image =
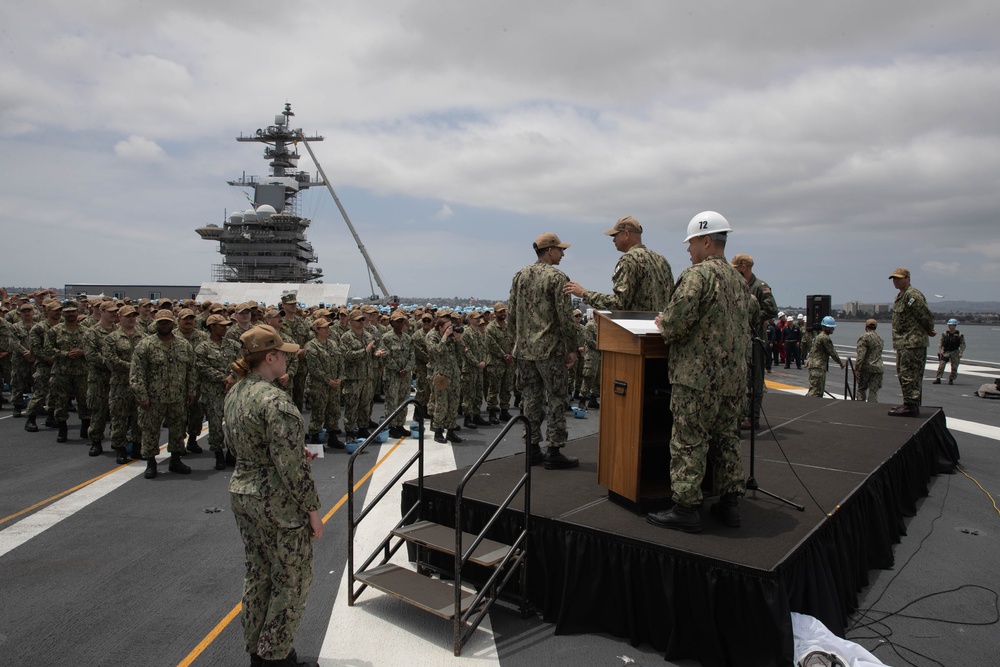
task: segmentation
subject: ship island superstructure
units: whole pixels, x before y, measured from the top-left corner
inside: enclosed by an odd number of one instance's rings
[[[221,227],[213,223],[197,228],[197,233],[204,239],[218,242],[223,262],[212,266],[212,279],[216,282],[265,283],[298,283],[321,282],[323,270],[309,265],[318,262],[318,257],[304,234],[312,221],[298,214],[297,195],[309,187],[326,185],[322,179],[298,170],[297,140],[322,141],[322,136],[304,137],[300,129],[290,129],[290,119],[295,115],[287,102],[284,111],[275,117],[274,124],[257,130],[250,136],[237,136],[237,142],[253,142],[265,144],[263,155],[269,162],[271,174],[267,177],[245,176],[227,182],[232,186],[253,190],[253,208],[230,214]]]

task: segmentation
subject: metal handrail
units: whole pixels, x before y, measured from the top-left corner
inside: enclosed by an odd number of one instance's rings
[[[423,501],[424,455],[424,418],[419,419],[419,435],[417,452],[406,462],[394,477],[361,512],[355,519],[354,506],[354,466],[357,458],[377,437],[380,432],[388,428],[392,419],[405,412],[410,404],[415,404],[421,413],[425,413],[425,409],[414,397],[399,405],[394,411],[384,418],[382,423],[351,455],[348,465],[348,510],[347,514],[348,526],[348,569],[350,576],[348,583],[348,605],[352,606],[357,598],[368,585],[363,583],[355,592],[356,574],[354,566],[354,539],[358,525],[376,505],[416,462],[418,466],[417,489],[417,499],[396,526],[396,530],[410,519]],[[389,543],[393,540],[391,532],[369,556],[360,569],[365,570],[375,559],[381,550],[385,552],[381,565],[387,563],[400,547],[403,541],[390,548]]]
[[[850,357],[847,357],[845,367],[845,378],[844,399],[856,400],[856,379],[853,361]]]
[[[454,655],[459,656],[463,645],[475,630],[515,572],[519,572],[521,579],[521,611],[526,610],[527,559],[527,540],[530,533],[530,496],[531,462],[530,423],[524,415],[518,415],[507,423],[475,463],[470,467],[457,486],[455,500],[455,551],[454,580],[455,602],[454,631]],[[465,487],[514,425],[519,422],[523,423],[525,429],[524,438],[525,453],[524,462],[524,472],[506,498],[498,507],[469,547],[463,551],[462,508]],[[488,532],[522,489],[524,490],[524,525],[507,554],[469,604],[466,613],[461,609],[462,589],[462,570],[469,561],[474,551],[484,539]],[[506,576],[497,588],[496,579],[506,570]],[[488,594],[490,599],[480,609],[476,609]]]

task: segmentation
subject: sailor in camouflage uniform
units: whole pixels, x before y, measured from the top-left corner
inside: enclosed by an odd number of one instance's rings
[[[711,507],[711,513],[732,528],[740,525],[738,498],[746,491],[738,432],[738,422],[743,400],[751,335],[749,320],[750,295],[746,280],[724,258],[727,235],[733,230],[724,216],[708,210],[694,217],[688,226],[687,242],[692,265],[681,273],[666,309],[656,320],[669,351],[669,378],[672,388],[670,406],[674,421],[670,445],[670,479],[674,508],[646,516],[649,522],[659,526],[694,533],[702,531],[699,509],[702,499],[701,487],[709,461],[714,468],[721,499]]]
[[[34,307],[29,303],[21,303],[18,308],[20,321],[9,324],[9,347],[11,354],[12,367],[11,374],[11,400],[14,410],[14,417],[20,417],[27,404],[24,398],[31,389],[35,359],[29,348],[29,334],[34,325]]]
[[[759,309],[753,323],[754,338],[751,349],[753,366],[752,371],[753,393],[753,402],[749,406],[747,417],[740,425],[742,429],[757,428],[759,421],[762,399],[766,390],[764,380],[766,370],[767,342],[767,321],[776,317],[779,312],[770,287],[753,273],[754,262],[752,257],[746,254],[738,254],[733,257],[732,265],[746,280],[751,294],[756,299]],[[783,357],[784,348],[779,344],[779,351]]]
[[[108,419],[111,372],[104,358],[104,339],[116,329],[117,314],[119,309],[113,300],[100,303],[99,319],[84,334],[84,348],[88,366],[87,403],[91,416],[88,433],[91,443],[90,456],[99,456],[103,450],[102,444]]]
[[[966,347],[964,336],[961,332],[957,330],[958,320],[953,318],[947,321],[947,330],[943,333],[939,343],[938,355],[939,363],[934,383],[939,385],[948,362],[952,364],[947,384],[952,385],[957,377],[957,371],[961,359],[964,354]]]
[[[88,368],[84,347],[84,334],[86,330],[78,325],[77,318],[79,312],[76,302],[68,300],[62,305],[63,321],[55,325],[46,332],[45,347],[45,356],[53,360],[51,375],[51,391],[54,398],[55,417],[58,429],[57,442],[66,442],[68,438],[68,409],[70,400],[75,398],[78,406],[78,414],[81,420],[80,437],[87,438],[90,419],[86,401]]]
[[[314,457],[304,449],[303,417],[288,395],[277,388],[275,380],[286,372],[286,355],[296,354],[299,346],[284,342],[273,327],[260,324],[242,335],[243,357],[234,366],[240,378],[226,396],[224,413],[231,444],[236,450],[237,463],[229,485],[232,510],[245,547],[246,568],[242,604],[242,621],[247,652],[251,654],[251,665],[316,665],[299,661],[291,644],[303,615],[313,576],[313,540],[321,538],[324,528],[319,512],[320,502],[309,464]]]
[[[465,428],[475,429],[479,426],[489,425],[488,421],[483,419],[481,415],[485,370],[488,364],[488,355],[484,333],[485,327],[480,312],[474,311],[468,314],[466,329],[462,339],[462,403]]]
[[[119,324],[117,329],[103,339],[103,357],[110,370],[110,376],[108,408],[111,427],[110,432],[111,445],[117,454],[116,463],[121,464],[128,463],[129,459],[127,451],[128,433],[132,429],[134,441],[139,436],[138,415],[138,408],[134,393],[129,382],[129,378],[132,356],[137,345],[146,336],[137,329],[138,310],[129,305],[125,305],[118,310]],[[139,445],[133,442],[132,459],[141,459]]]
[[[515,371],[512,353],[514,344],[513,329],[508,326],[507,318],[509,313],[507,306],[501,302],[494,303],[494,318],[486,327],[486,344],[489,357],[486,373],[488,421],[492,424],[509,421],[512,417],[509,410]]]
[[[365,314],[360,310],[355,310],[350,313],[349,319],[351,330],[342,336],[339,347],[343,360],[342,388],[344,399],[344,433],[366,438],[371,434],[368,430],[368,423],[370,419],[366,389],[374,364],[374,356],[382,352],[375,349],[377,343],[365,327]]]
[[[212,314],[205,320],[210,336],[198,344],[194,349],[198,389],[198,399],[209,426],[208,444],[214,454],[216,470],[224,470],[226,465],[235,465],[235,457],[230,446],[228,457],[225,451],[226,435],[223,424],[223,406],[226,393],[230,380],[230,366],[240,355],[240,345],[225,335],[231,322],[220,314]]]
[[[430,362],[430,371],[433,397],[432,426],[435,441],[443,444],[449,442],[457,444],[464,440],[456,434],[461,374],[460,345],[464,334],[456,330],[456,325],[452,322],[451,313],[447,311],[440,311],[434,330],[426,336]]]
[[[50,375],[54,360],[46,354],[45,344],[47,332],[62,320],[62,305],[53,298],[45,304],[43,321],[37,321],[29,332],[28,347],[35,360],[33,378],[33,392],[27,407],[27,420],[24,429],[29,432],[37,432],[38,428],[35,421],[38,412],[47,407],[48,412],[44,426],[54,429],[57,425],[54,415],[54,402],[51,397]]]
[[[565,292],[581,298],[596,309],[618,311],[652,311],[661,312],[669,301],[674,282],[669,262],[661,255],[643,245],[641,236],[643,229],[637,220],[629,215],[618,220],[612,228],[603,233],[611,237],[616,249],[623,254],[616,265],[612,276],[613,294],[602,294],[587,290],[575,282],[568,282],[564,288]]]
[[[186,407],[186,430],[188,437],[186,448],[188,452],[196,454],[202,453],[202,449],[198,442],[202,429],[205,416],[200,402],[197,398],[200,394],[200,388],[196,382],[196,400]],[[187,341],[194,351],[200,344],[209,338],[208,333],[196,327],[196,314],[191,308],[184,308],[177,314],[177,326],[176,336]]]
[[[429,405],[431,393],[430,381],[427,369],[429,362],[429,355],[426,340],[426,335],[433,330],[434,316],[429,312],[425,312],[420,315],[420,326],[416,328],[411,337],[412,346],[414,354],[414,360],[416,387],[415,400],[419,403],[414,413],[414,419],[421,419],[429,413],[421,413],[420,408],[427,409]]]
[[[530,422],[530,442],[532,463],[542,463],[548,469],[562,469],[576,467],[579,459],[565,456],[562,452],[568,437],[565,418],[567,407],[568,379],[570,370],[577,361],[577,325],[573,322],[571,300],[563,290],[569,280],[566,274],[556,268],[570,245],[562,242],[555,233],[543,233],[532,243],[538,261],[519,270],[513,278],[509,298],[509,326],[513,329],[515,342],[513,356],[516,361],[522,395],[523,412]],[[541,422],[547,418],[547,449],[544,456],[540,448]]]
[[[131,362],[129,380],[139,406],[142,454],[147,463],[144,478],[153,479],[158,475],[156,456],[159,451],[159,436],[161,424],[166,420],[168,431],[169,471],[188,475],[191,470],[180,458],[184,452],[185,408],[196,400],[196,377],[194,365],[194,352],[185,339],[173,335],[175,320],[170,310],[160,310],[155,314],[156,333],[145,338],[136,346]]]
[[[386,352],[382,358],[384,363],[385,413],[387,416],[410,397],[411,379],[415,365],[414,344],[408,332],[409,322],[407,315],[403,310],[397,309],[390,316],[390,330],[381,336],[380,347]],[[409,432],[404,426],[407,412],[404,410],[389,423],[389,436],[396,438],[408,437]]]
[[[904,403],[889,410],[890,416],[918,416],[921,401],[923,376],[925,367],[928,337],[935,337],[934,321],[923,294],[911,285],[910,271],[904,267],[898,267],[889,277],[899,292],[894,301],[892,313],[892,330],[893,344],[897,357],[897,371]]]
[[[314,321],[312,325],[316,337],[308,342],[305,349],[305,364],[308,370],[308,392],[310,397],[311,415],[308,431],[309,442],[321,444],[320,433],[325,426],[328,432],[327,445],[343,449],[343,445],[332,431],[338,427],[340,416],[340,404],[343,364],[338,347],[331,336],[331,323],[323,317]]]
[[[296,406],[301,412],[304,408],[304,401],[307,369],[304,360],[304,347],[311,337],[311,332],[308,321],[298,315],[297,293],[289,293],[281,296],[281,307],[284,313],[284,317],[281,326],[280,332],[284,339],[295,343],[300,347],[297,356],[297,364],[288,370],[291,383],[291,395]]]
[[[836,328],[835,318],[826,315],[821,321],[821,330],[814,339],[809,358],[809,388],[806,395],[820,398],[824,398],[826,378],[829,360],[833,359],[843,370],[845,366],[835,349],[830,336]]]
[[[858,339],[856,349],[855,375],[857,382],[857,401],[878,402],[878,393],[882,385],[884,370],[882,356],[884,341],[876,331],[878,323],[875,319],[868,319],[866,323],[866,330]]]

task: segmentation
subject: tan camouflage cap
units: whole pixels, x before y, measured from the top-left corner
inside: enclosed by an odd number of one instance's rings
[[[734,267],[739,267],[744,265],[753,267],[754,261],[750,255],[746,254],[738,254],[733,257],[731,265]]]
[[[193,318],[196,316],[193,310],[189,308],[184,308],[178,313],[177,317],[178,319]]]
[[[278,332],[272,326],[262,324],[254,327],[243,333],[240,338],[244,350],[251,353],[264,352],[272,350],[279,350],[288,353],[297,352],[299,348],[298,344],[284,342]]]
[[[219,314],[211,314],[206,320],[206,326],[218,325],[222,325],[229,326],[231,323],[231,321],[225,317]]]
[[[253,308],[247,303],[239,303],[235,308],[234,312],[237,313],[245,312],[249,312]]]
[[[389,317],[390,321],[398,321],[400,320],[405,321],[409,321],[409,318],[405,311],[401,310],[396,310]]]
[[[119,318],[123,317],[134,316],[138,314],[137,309],[130,305],[123,305],[118,311]]]
[[[604,231],[604,235],[613,236],[622,232],[642,233],[642,227],[634,217],[630,216],[626,216],[619,219],[611,229]]]
[[[553,247],[565,249],[570,247],[570,244],[561,242],[561,241],[557,235],[553,233],[543,233],[537,237],[533,243],[533,248],[537,250],[541,250]]]
[[[56,300],[52,299],[43,304],[46,311],[60,311],[63,309],[63,305]]]
[[[910,278],[911,276],[909,269],[904,267],[898,267],[890,274],[889,279],[896,278]]]
[[[494,312],[506,312],[508,309],[506,305],[502,302],[496,302],[493,307]]]
[[[169,321],[174,322],[174,317],[172,311],[167,309],[161,309],[156,312],[153,320],[157,322],[162,321]]]
[[[366,319],[365,313],[360,310],[361,309],[357,309],[350,312],[349,319],[352,321],[358,321]]]
[[[318,330],[324,328],[330,328],[330,323],[327,319],[323,318],[319,318],[314,321],[310,327],[314,330]]]
[[[105,301],[100,304],[100,310],[108,312],[115,312],[119,310],[119,306],[113,301]]]

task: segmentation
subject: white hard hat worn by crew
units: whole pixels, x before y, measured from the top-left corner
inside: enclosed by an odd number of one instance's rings
[[[733,231],[730,224],[725,217],[714,211],[705,211],[693,217],[687,228],[687,236],[684,240],[685,243],[689,242],[692,238],[719,233],[728,233]]]

